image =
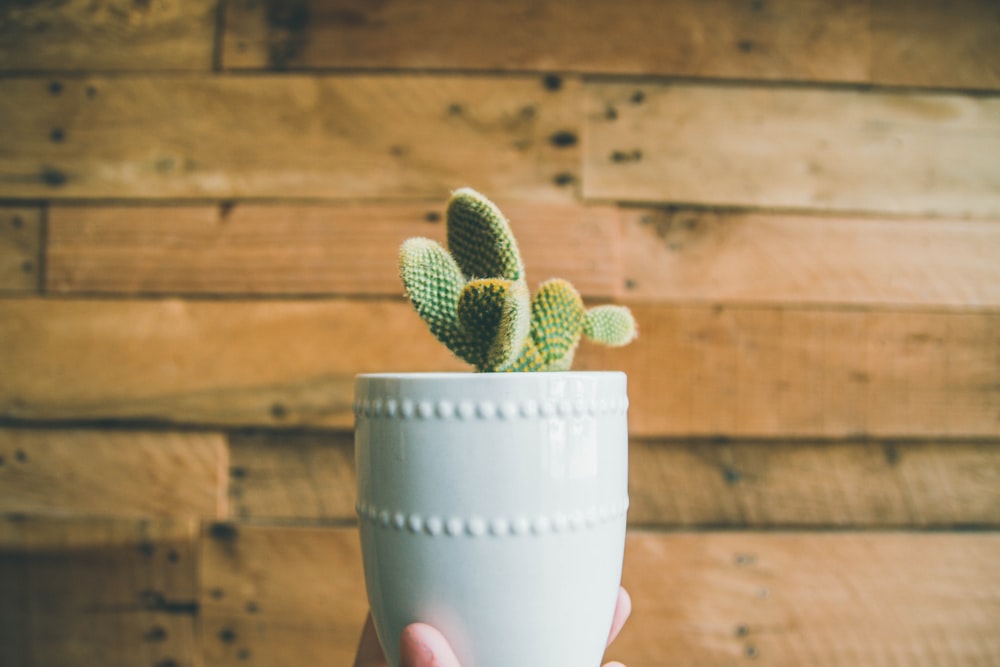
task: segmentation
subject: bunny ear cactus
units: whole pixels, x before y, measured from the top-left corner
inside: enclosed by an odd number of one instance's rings
[[[570,369],[581,336],[611,346],[625,345],[636,337],[635,321],[627,307],[608,305],[585,310],[581,297],[569,282],[558,278],[543,283],[532,300],[529,295],[520,254],[506,218],[494,204],[473,189],[463,188],[454,193],[447,207],[447,241],[450,252],[431,239],[409,238],[400,249],[400,273],[408,296],[420,316],[427,322],[432,333],[458,356],[483,372],[512,371],[554,371]]]

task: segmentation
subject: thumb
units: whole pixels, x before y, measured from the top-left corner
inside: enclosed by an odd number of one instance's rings
[[[446,639],[436,629],[429,625],[420,623],[415,623],[406,627],[403,631],[400,638],[400,667],[460,667],[458,661]]]

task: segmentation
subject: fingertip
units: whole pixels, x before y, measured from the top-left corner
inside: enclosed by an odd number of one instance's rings
[[[415,623],[407,626],[400,635],[400,667],[459,667],[458,661],[447,641],[440,632],[430,625],[419,623]]]
[[[632,611],[632,602],[631,597],[627,590],[623,587],[620,587],[618,604],[622,607],[623,620],[627,620],[630,616]]]
[[[612,622],[611,630],[606,644],[610,645],[619,634],[630,615],[632,610],[632,603],[630,595],[624,587],[620,587],[619,590],[617,603]]]

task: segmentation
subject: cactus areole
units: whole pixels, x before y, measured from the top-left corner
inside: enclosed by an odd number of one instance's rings
[[[458,356],[481,372],[569,370],[581,336],[609,346],[624,346],[638,335],[632,313],[624,306],[604,305],[586,309],[578,292],[568,281],[557,278],[542,283],[533,298],[529,295],[523,263],[506,218],[493,203],[473,189],[463,188],[453,194],[447,206],[447,249],[429,238],[410,238],[400,248],[400,273],[407,295],[434,335]]]

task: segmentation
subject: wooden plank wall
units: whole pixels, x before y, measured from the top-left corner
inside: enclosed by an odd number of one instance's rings
[[[395,248],[410,235],[442,236],[442,208],[450,190],[467,184],[485,191],[511,215],[533,283],[558,274],[574,281],[590,302],[627,302],[637,314],[642,338],[627,350],[582,349],[577,367],[630,373],[631,503],[625,578],[635,614],[609,654],[633,667],[672,665],[985,665],[1000,664],[1000,5],[993,0],[479,0],[128,1],[0,3],[0,664],[153,666],[350,664],[365,610],[354,516],[350,401],[353,375],[365,371],[462,370],[403,302],[395,275]]]

